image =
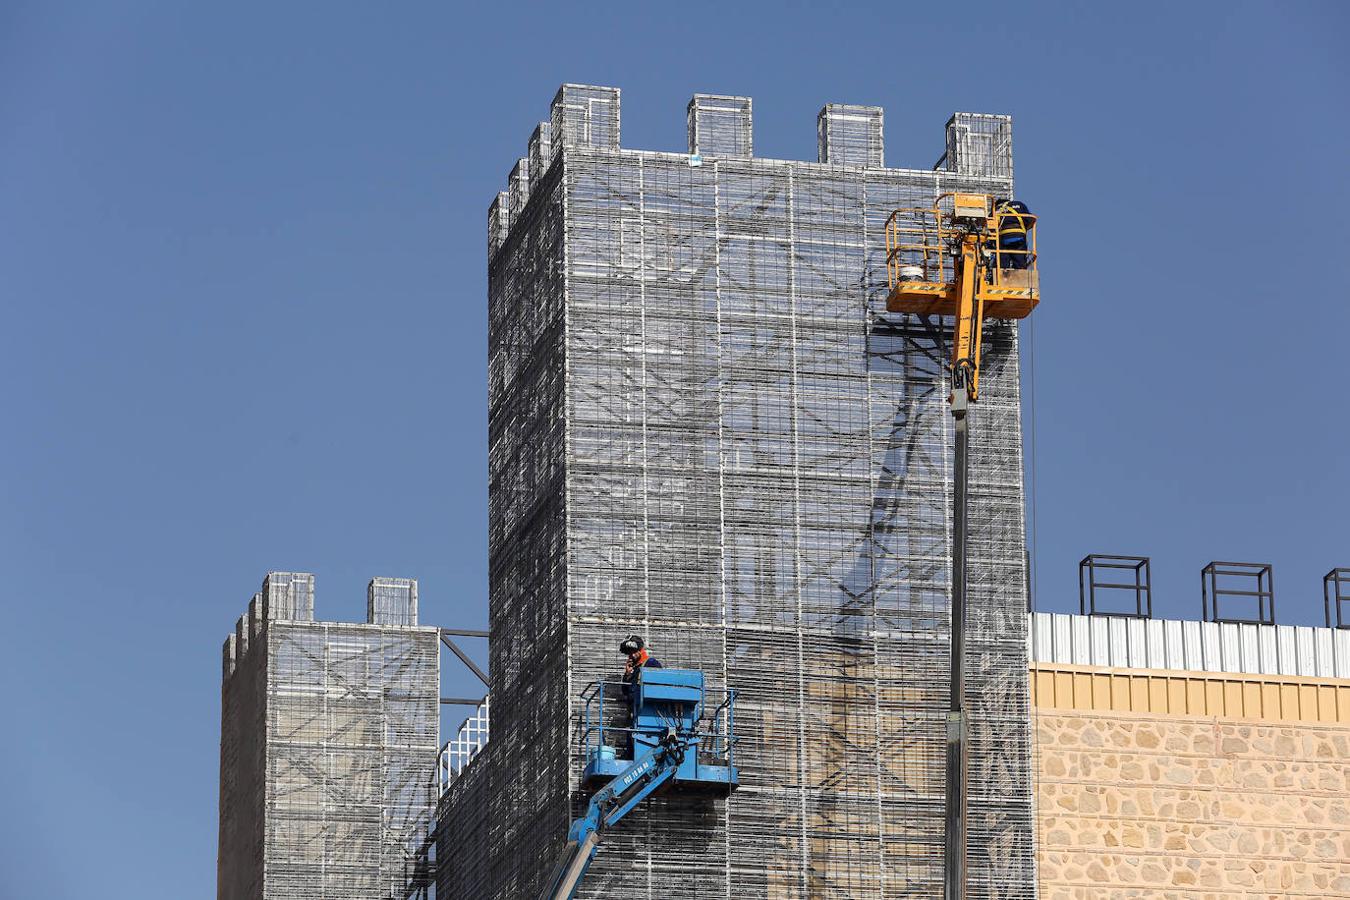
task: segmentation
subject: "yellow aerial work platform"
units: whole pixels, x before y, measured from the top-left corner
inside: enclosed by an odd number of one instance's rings
[[[970,400],[977,400],[982,323],[984,318],[1015,319],[1027,317],[1039,302],[1035,217],[1020,204],[980,194],[952,193],[940,195],[931,207],[898,209],[888,218],[886,230],[889,292],[887,311],[955,317],[951,368],[956,378],[968,381]]]

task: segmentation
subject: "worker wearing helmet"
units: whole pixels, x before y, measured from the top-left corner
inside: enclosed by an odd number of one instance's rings
[[[627,656],[624,675],[625,689],[627,694],[627,687],[636,683],[641,668],[662,668],[660,661],[651,656],[645,645],[645,641],[639,635],[631,635],[619,645],[619,651]]]
[[[1005,269],[1028,269],[1033,261],[1033,255],[1030,249],[1029,233],[1035,227],[1036,217],[1031,214],[1026,204],[1020,201],[1008,199],[1001,199],[995,202],[994,217],[997,235],[998,267]]]

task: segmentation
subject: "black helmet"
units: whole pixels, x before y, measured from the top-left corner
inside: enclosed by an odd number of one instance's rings
[[[622,642],[619,646],[620,652],[626,655],[631,655],[640,651],[644,648],[645,643],[641,637],[637,635],[631,635]]]

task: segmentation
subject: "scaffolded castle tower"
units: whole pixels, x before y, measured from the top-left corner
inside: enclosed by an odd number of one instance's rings
[[[584,796],[577,791],[577,695],[590,681],[619,671],[618,640],[639,632],[666,664],[704,670],[712,690],[738,689],[736,761],[744,785],[727,800],[661,797],[607,836],[582,897],[903,898],[940,896],[951,561],[951,436],[944,323],[885,311],[884,221],[896,207],[928,206],[944,190],[1012,194],[1011,120],[1004,116],[955,114],[946,127],[946,152],[934,170],[885,168],[881,108],[829,105],[818,114],[818,162],[755,158],[750,98],[696,95],[688,106],[688,153],[637,151],[621,147],[619,90],[564,84],[488,213],[492,740],[449,787],[440,804],[440,891],[458,898],[534,897]],[[968,698],[972,711],[969,853],[972,898],[1029,898],[1035,895],[1029,757],[1024,536],[1017,330],[1008,323],[990,322],[972,449]]]
[[[224,645],[218,893],[219,900],[367,900],[403,896],[409,850],[420,843],[433,807],[439,708],[439,629],[417,625],[417,583],[408,579],[377,578],[368,586],[368,624],[314,622],[314,577],[307,573],[270,573]]]

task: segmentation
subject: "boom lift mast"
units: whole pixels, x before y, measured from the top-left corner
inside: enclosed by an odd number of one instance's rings
[[[928,316],[937,315],[953,317],[950,402],[955,431],[950,696],[946,727],[946,796],[944,870],[944,900],[965,900],[967,728],[964,692],[964,646],[967,597],[967,503],[969,406],[978,400],[983,319],[1020,319],[1028,316],[1040,300],[1035,245],[1035,219],[1022,204],[978,194],[952,193],[940,195],[931,208],[897,209],[887,221],[888,311]]]

